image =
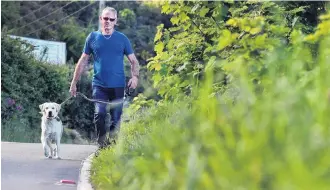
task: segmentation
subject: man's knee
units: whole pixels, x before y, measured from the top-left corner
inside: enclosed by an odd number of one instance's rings
[[[116,124],[120,122],[122,113],[121,112],[117,112],[119,113],[114,114],[112,120],[113,123],[117,123]]]
[[[96,103],[95,106],[94,114],[102,115],[106,115],[106,105],[105,105],[101,103]]]
[[[122,106],[120,106],[116,108],[112,111],[111,115],[112,119],[111,117],[112,122],[117,123],[120,121],[122,113]]]
[[[118,107],[112,111],[111,114],[111,123],[110,130],[114,130],[114,129],[119,127],[121,119],[122,111],[122,107]]]

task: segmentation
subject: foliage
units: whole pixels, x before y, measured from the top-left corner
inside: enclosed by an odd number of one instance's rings
[[[133,99],[132,104],[130,107],[130,111],[132,112],[136,112],[140,110],[142,108],[147,108],[152,106],[156,103],[155,102],[153,99],[147,100],[145,96],[142,94],[138,94],[138,96],[137,96]]]
[[[14,21],[14,24],[16,24],[16,18],[19,18],[19,2],[10,2],[12,3],[6,2],[2,2],[1,7],[2,11],[1,12],[1,16],[2,20],[8,20]],[[5,24],[4,23],[6,22],[1,22],[1,27],[3,28]]]
[[[98,21],[99,7],[97,2],[76,13],[75,12],[92,3],[87,1],[83,2],[62,2],[58,1],[48,2],[25,2],[3,2],[1,15],[3,19],[1,24],[3,28],[7,28],[10,34],[47,40],[56,41],[61,41],[66,43],[67,51],[67,64],[73,65],[76,64],[81,55],[82,50],[87,36],[90,32],[98,29]],[[105,2],[106,6],[112,6],[118,10],[118,25],[116,29],[127,35],[131,42],[135,53],[141,66],[141,80],[134,96],[140,92],[147,91],[147,97],[157,99],[158,97],[154,90],[152,89],[150,73],[144,68],[147,63],[147,60],[155,55],[153,39],[156,32],[156,26],[161,23],[165,23],[170,27],[169,16],[160,14],[160,8],[148,6],[140,2],[112,2]],[[130,65],[127,59],[125,62],[126,76],[130,76]]]
[[[212,44],[208,45],[206,40],[198,41],[199,28],[192,28],[188,31],[178,30],[171,39],[167,38],[170,29],[164,31],[161,25],[155,38],[157,55],[149,65],[161,79],[155,82],[157,87],[167,91],[161,93],[166,98],[149,108],[132,113],[127,117],[132,118],[129,123],[124,124],[117,145],[103,151],[92,162],[91,180],[96,189],[251,189],[327,189],[329,185],[329,164],[326,160],[330,159],[329,148],[329,125],[330,103],[327,96],[330,80],[330,66],[329,62],[330,48],[330,35],[327,29],[330,19],[330,12],[320,17],[321,21],[312,35],[305,34],[300,27],[295,28],[289,23],[283,23],[283,9],[278,5],[271,2],[264,3],[244,2],[251,4],[245,7],[239,2],[235,2],[237,7],[228,9],[232,16],[223,25],[225,29],[219,30],[219,35]],[[207,60],[202,68],[203,76],[198,82],[189,84],[193,90],[188,97],[180,88],[184,80],[181,77],[198,71],[190,61],[179,73],[174,72],[177,68],[193,58],[192,54],[205,45],[203,61]],[[166,10],[173,6],[179,18],[172,19],[182,27],[188,26],[183,12],[192,10],[179,3],[162,6]],[[232,77],[223,89],[214,88],[219,69]],[[251,19],[244,18],[242,10],[248,16],[256,14],[255,10],[261,11],[260,7],[273,7],[266,17],[255,18],[256,25]],[[236,33],[244,33],[241,39],[230,38]],[[200,7],[197,13],[203,15],[209,12]],[[212,50],[219,54],[212,58]],[[206,26],[210,21],[200,24]]]
[[[78,60],[77,51],[81,54],[81,50],[84,44],[85,37],[87,33],[86,29],[91,28],[90,24],[92,19],[96,19],[92,15],[97,13],[95,4],[87,7],[82,11],[75,13],[71,18],[63,19],[69,15],[72,14],[90,3],[91,2],[61,2],[57,1],[51,2],[26,2],[22,1],[20,2],[4,2],[2,5],[2,10],[1,14],[3,19],[1,25],[7,28],[9,33],[13,35],[36,38],[53,41],[63,41],[67,43],[67,61],[72,60],[75,64]],[[86,34],[81,35],[82,31]]]
[[[85,43],[86,37],[92,29],[91,25],[83,29],[82,27],[76,24],[74,19],[69,19],[68,18],[67,23],[68,24],[62,25],[58,31],[58,35],[61,36],[61,40],[66,43],[67,49],[67,54],[68,64],[73,65],[75,65],[81,56],[83,47]]]
[[[298,18],[301,22],[301,28],[304,33],[312,33],[319,22],[318,18],[321,15],[326,11],[326,2],[324,1],[317,1],[310,3],[312,2],[304,1],[297,1],[285,2],[285,1],[280,3],[281,5],[282,3],[285,8],[285,9],[289,11],[290,13],[287,18],[288,19],[293,20],[291,19]],[[292,17],[293,18],[288,18],[288,17]]]
[[[74,67],[80,56],[88,33],[98,28],[98,4],[96,3],[76,13],[74,13],[91,2],[64,2],[54,1],[52,2],[3,2],[1,6],[3,11],[1,12],[2,18],[3,36],[8,33],[23,36],[47,40],[64,41],[67,45],[67,66],[54,66],[48,65],[40,60],[35,60],[29,55],[30,49],[25,49],[19,44],[22,42],[13,42],[6,38],[2,38],[3,48],[2,54],[7,56],[2,56],[2,94],[3,126],[14,126],[12,131],[15,132],[15,125],[19,123],[24,126],[35,128],[39,131],[40,114],[37,105],[45,101],[63,102],[68,96],[69,83],[72,77]],[[139,2],[106,2],[107,6],[113,6],[119,11],[119,25],[117,29],[126,34],[130,39],[135,52],[141,65],[139,85],[133,96],[145,91],[146,99],[155,98],[159,98],[152,87],[150,79],[150,72],[144,67],[146,60],[154,55],[153,46],[153,39],[156,31],[155,26],[162,22],[166,21],[167,16],[162,16],[158,8],[146,6]],[[94,139],[93,113],[94,109],[93,104],[78,96],[78,97],[69,101],[62,109],[62,117],[66,125],[71,129],[76,129],[86,137],[90,139]],[[78,84],[78,90],[91,98],[91,81],[92,65],[90,64]],[[18,105],[22,105],[23,110],[19,111],[14,107],[6,107],[4,102],[8,98],[15,100]],[[130,76],[130,66],[125,59],[126,76]],[[26,140],[18,136],[18,139]],[[34,141],[40,141],[36,137]],[[31,48],[28,44],[24,44],[28,47]],[[21,94],[28,94],[22,97]],[[19,114],[20,121],[17,120]]]
[[[4,2],[2,5],[2,27],[6,26],[12,34],[29,37],[40,38],[46,40],[54,40],[66,42],[68,47],[68,61],[72,58],[75,64],[80,56],[87,34],[92,31],[98,29],[98,2],[76,13],[75,12],[79,10],[91,2],[62,2],[56,1],[54,2]],[[127,35],[131,41],[137,56],[143,66],[146,64],[146,60],[154,55],[153,48],[153,38],[156,31],[154,28],[168,17],[162,16],[158,8],[147,6],[139,2],[106,2],[106,6],[112,6],[118,10],[118,29]],[[60,20],[68,16],[68,19]],[[53,25],[46,27],[52,23]],[[42,29],[38,31],[35,30]]]
[[[233,62],[239,58],[243,59],[250,64],[251,78],[255,83],[259,83],[262,76],[264,75],[265,65],[258,60],[268,55],[269,52],[280,45],[289,44],[292,30],[302,28],[302,25],[297,14],[303,11],[305,7],[297,7],[292,10],[285,10],[285,4],[273,2],[259,2],[255,1],[241,2],[185,2],[181,1],[177,2],[164,2],[162,8],[162,13],[173,15],[171,21],[174,26],[170,28],[165,28],[164,25],[159,25],[155,38],[155,50],[157,55],[151,59],[147,67],[154,72],[152,79],[154,85],[160,95],[166,99],[174,98],[179,91],[184,91],[188,94],[197,89],[192,89],[192,85],[197,84],[203,77],[205,72],[210,66],[217,74],[214,78],[214,88],[220,90],[229,82],[233,79],[232,70],[237,67]],[[221,60],[229,61],[226,65],[220,64]],[[253,63],[249,61],[254,59]]]
[[[328,14],[324,15],[322,15],[320,16],[320,20],[323,21],[317,27],[315,33],[308,35],[305,40],[311,42],[320,42],[321,39],[323,39],[323,37],[328,37],[326,36],[330,35],[330,31],[328,30],[330,26],[330,15]]]
[[[35,59],[31,52],[34,49],[28,44],[16,39],[12,39],[3,33],[1,39],[2,48],[1,55],[1,108],[2,112],[1,116],[2,132],[2,139],[9,141],[15,140],[20,141],[39,142],[40,138],[40,113],[39,105],[45,102],[50,101],[60,103],[64,101],[69,95],[68,91],[70,75],[74,72],[72,67],[48,64]],[[81,132],[88,132],[93,131],[92,119],[88,110],[93,110],[90,105],[80,102],[81,103],[70,101],[63,106],[61,112],[61,117],[69,127],[78,129]],[[85,86],[88,86],[90,79],[86,81],[85,76],[77,89],[86,94]],[[67,111],[78,107],[84,111],[79,111],[73,112]],[[11,138],[16,135],[17,136],[24,135],[19,138]],[[28,133],[30,135],[30,139],[25,138]],[[32,134],[26,132],[30,130]],[[86,117],[87,114],[91,117]],[[17,129],[22,128],[22,130]]]

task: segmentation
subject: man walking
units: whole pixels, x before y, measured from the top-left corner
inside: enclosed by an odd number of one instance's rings
[[[85,45],[81,56],[76,66],[70,88],[70,92],[72,96],[76,96],[76,85],[84,68],[88,62],[90,55],[93,55],[94,61],[94,74],[92,83],[93,95],[93,99],[105,101],[122,101],[124,97],[125,86],[124,59],[124,55],[126,55],[131,65],[131,78],[128,83],[128,87],[135,89],[138,83],[139,69],[139,64],[133,51],[129,39],[124,34],[115,30],[114,28],[117,22],[117,11],[111,7],[106,7],[99,18],[101,23],[101,31],[95,31],[90,33],[86,39]],[[106,112],[106,104],[102,103],[95,103],[94,119],[94,123],[97,130],[99,148],[103,148],[106,144],[106,128],[105,124]],[[111,106],[110,109],[111,122],[110,131],[110,137],[113,137],[115,133],[119,131],[122,112],[123,107],[123,103],[119,103],[119,105]]]

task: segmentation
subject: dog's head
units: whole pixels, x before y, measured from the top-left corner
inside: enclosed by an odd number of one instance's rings
[[[52,119],[58,116],[59,110],[60,112],[61,105],[56,103],[50,102],[46,102],[48,103],[44,103],[40,105],[39,106],[39,107],[41,111],[40,113],[45,117],[48,119]]]

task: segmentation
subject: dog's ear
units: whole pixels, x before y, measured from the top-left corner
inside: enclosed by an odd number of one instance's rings
[[[43,110],[44,104],[40,104],[39,107],[42,112]]]
[[[61,105],[56,103],[56,108],[57,112],[59,112],[61,108]]]
[[[40,104],[39,107],[41,111],[38,113],[41,113],[42,115],[43,111],[44,104]]]

